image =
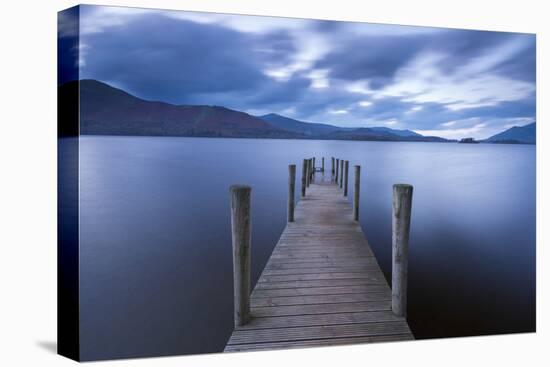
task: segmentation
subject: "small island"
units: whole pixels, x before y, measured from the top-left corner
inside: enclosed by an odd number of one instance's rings
[[[476,144],[480,143],[473,138],[469,137],[470,138],[464,138],[458,141],[459,143],[472,144]]]

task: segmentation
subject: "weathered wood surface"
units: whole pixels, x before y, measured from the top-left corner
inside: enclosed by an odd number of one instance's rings
[[[250,280],[250,251],[251,235],[250,212],[250,200],[251,190],[250,186],[234,185],[230,187],[231,199],[231,220],[233,253],[234,279],[234,322],[236,327],[246,324],[250,319],[250,291],[251,287]]]
[[[408,256],[409,237],[411,214],[413,186],[405,184],[397,184],[393,186],[392,235],[392,282],[393,286],[392,293],[392,309],[395,314],[405,317],[407,316],[407,290]]]
[[[236,326],[226,346],[225,351],[238,351],[306,347],[407,340],[414,339],[405,318],[394,315],[391,306],[392,294],[360,226],[353,218],[352,206],[328,175],[319,174],[315,178],[315,183],[311,182],[306,194],[296,206],[294,222],[288,223],[251,295],[251,319],[246,325]]]

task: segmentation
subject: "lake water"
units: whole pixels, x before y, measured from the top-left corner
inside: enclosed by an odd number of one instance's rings
[[[232,331],[232,263],[228,188],[233,183],[252,185],[252,281],[256,282],[285,225],[288,164],[296,164],[299,184],[303,157],[324,156],[327,169],[332,155],[362,166],[360,222],[387,278],[391,279],[391,210],[392,184],[402,182],[414,185],[409,271],[409,322],[416,338],[426,338],[535,331],[535,146],[428,143],[142,137],[90,137],[80,138],[80,216],[81,343],[83,359],[96,359],[213,352],[221,351]]]

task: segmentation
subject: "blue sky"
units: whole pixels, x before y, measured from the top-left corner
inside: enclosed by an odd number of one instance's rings
[[[413,130],[425,135],[434,135],[450,138],[474,137],[484,138],[515,125],[523,125],[535,121],[535,35],[527,34],[310,20],[116,7],[82,6],[80,16],[80,77],[104,81],[142,98],[180,104],[221,105],[253,114],[278,113],[301,120],[334,124],[345,127],[383,126]]]

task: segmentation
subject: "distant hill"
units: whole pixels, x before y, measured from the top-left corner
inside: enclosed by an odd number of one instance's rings
[[[309,136],[316,135],[321,135],[328,134],[332,132],[340,130],[340,128],[332,125],[317,123],[306,122],[297,120],[273,113],[257,117],[261,119],[280,129],[282,129],[298,133],[302,133]]]
[[[341,130],[330,134],[329,139],[343,140],[388,141],[406,141],[429,142],[448,142],[448,140],[440,137],[424,136],[418,134],[414,135],[404,136],[399,133],[392,132],[393,129],[385,130],[376,130],[376,128],[359,128],[352,130]]]
[[[255,138],[318,139],[392,141],[433,141],[444,142],[448,140],[435,137],[426,137],[409,130],[398,130],[385,127],[359,128],[343,128],[327,124],[300,121],[273,113],[257,117],[246,113],[219,106],[195,105],[175,105],[163,102],[145,100],[134,96],[122,90],[96,80],[80,80],[67,83],[58,87],[60,96],[80,94],[80,135],[123,135],[168,136],[224,137]],[[60,131],[75,125],[73,121],[60,110]]]
[[[394,141],[437,141],[444,142],[448,140],[435,137],[426,137],[410,130],[401,130],[384,127],[343,128],[328,124],[307,122],[297,120],[273,113],[257,117],[271,124],[277,128],[303,134],[312,138],[321,139],[352,140]]]
[[[373,127],[369,129],[371,129],[378,132],[382,132],[391,133],[389,134],[405,137],[422,137],[422,135],[410,130],[405,130],[393,129],[386,127]]]
[[[294,138],[303,137],[299,134],[274,128],[271,124],[245,113],[218,106],[188,105],[174,105],[162,102],[149,101],[138,98],[124,91],[95,80],[80,80],[80,132],[84,135],[134,135],[232,137]],[[68,89],[76,87],[76,82],[71,82],[59,87]]]
[[[484,141],[490,143],[502,143],[531,144],[536,144],[536,123],[534,122],[524,126],[515,126],[498,134],[492,136]]]

